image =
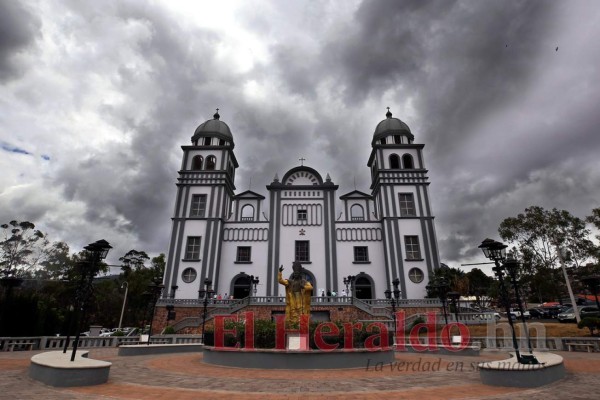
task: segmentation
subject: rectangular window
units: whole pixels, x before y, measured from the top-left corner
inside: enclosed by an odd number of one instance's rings
[[[421,260],[421,256],[418,236],[405,236],[406,260]]]
[[[205,137],[204,140],[204,145],[206,146],[210,146],[211,144],[211,137]]]
[[[200,260],[200,251],[201,237],[197,236],[188,236],[187,241],[185,255],[185,260]]]
[[[369,262],[368,251],[368,247],[366,246],[355,246],[354,249],[354,262],[359,262],[357,263],[365,262]]]
[[[251,247],[249,246],[238,246],[237,249],[237,253],[236,262],[241,263],[246,263],[251,262]]]
[[[401,144],[401,136],[399,135],[394,135],[394,143],[397,144]]]
[[[204,194],[195,194],[192,196],[192,200],[190,212],[190,216],[195,217],[204,217],[206,209],[206,202],[207,196]]]
[[[296,261],[305,262],[310,262],[309,241],[296,241],[295,244],[295,259]]]
[[[414,200],[414,195],[411,193],[399,193],[400,216],[406,217],[407,216],[416,216],[416,212]]]
[[[300,209],[298,210],[297,211],[297,217],[298,221],[307,221],[307,210],[305,209]]]

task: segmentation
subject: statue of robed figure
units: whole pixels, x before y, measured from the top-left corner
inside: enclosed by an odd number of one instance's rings
[[[311,297],[313,288],[310,282],[305,279],[305,274],[303,274],[303,268],[300,262],[294,261],[292,267],[293,271],[289,279],[284,279],[282,272],[284,268],[283,265],[279,267],[278,278],[278,282],[285,286],[286,296],[286,306],[285,313],[286,325],[295,325],[299,324],[301,315],[305,315],[310,316]]]

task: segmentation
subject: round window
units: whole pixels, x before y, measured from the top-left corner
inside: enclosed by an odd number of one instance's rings
[[[408,275],[410,280],[414,283],[421,283],[424,279],[424,274],[422,270],[418,268],[413,268],[409,270]]]
[[[197,275],[195,269],[191,268],[186,268],[182,273],[182,278],[183,282],[187,283],[191,283],[192,282],[196,279]]]

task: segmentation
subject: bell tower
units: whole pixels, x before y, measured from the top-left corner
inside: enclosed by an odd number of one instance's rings
[[[367,164],[371,171],[371,191],[375,201],[376,217],[382,222],[386,281],[389,289],[394,279],[399,278],[403,298],[423,298],[425,295],[422,282],[426,282],[435,269],[439,267],[439,258],[433,217],[430,204],[428,189],[429,183],[424,162],[423,152],[424,144],[414,144],[414,136],[406,123],[393,117],[388,107],[385,119],[378,124],[375,130],[371,144],[372,150]]]
[[[177,182],[177,192],[164,283],[169,295],[176,298],[196,298],[206,277],[212,281],[214,289],[218,291],[220,257],[224,222],[229,218],[235,187],[234,182],[236,169],[238,164],[233,151],[234,145],[233,137],[227,124],[220,120],[218,108],[212,119],[206,121],[197,128],[191,138],[191,145],[182,146],[183,158]]]

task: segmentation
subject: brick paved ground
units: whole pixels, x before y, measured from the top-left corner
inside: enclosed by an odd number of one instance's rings
[[[42,399],[46,400],[65,399],[186,399],[321,399],[417,399],[421,400],[452,399],[545,399],[596,399],[600,390],[600,353],[561,352],[568,372],[567,378],[554,384],[534,389],[502,388],[481,385],[477,371],[471,367],[480,361],[504,358],[502,354],[486,353],[479,357],[437,356],[433,355],[397,354],[397,362],[405,362],[401,371],[388,367],[381,370],[370,369],[293,371],[289,370],[252,370],[211,366],[202,363],[202,354],[194,353],[154,356],[118,357],[116,349],[90,350],[90,357],[113,362],[108,384],[79,388],[53,388],[29,379],[27,372],[30,357],[37,352],[18,352],[0,353],[0,399]],[[406,372],[407,362],[412,363]]]

